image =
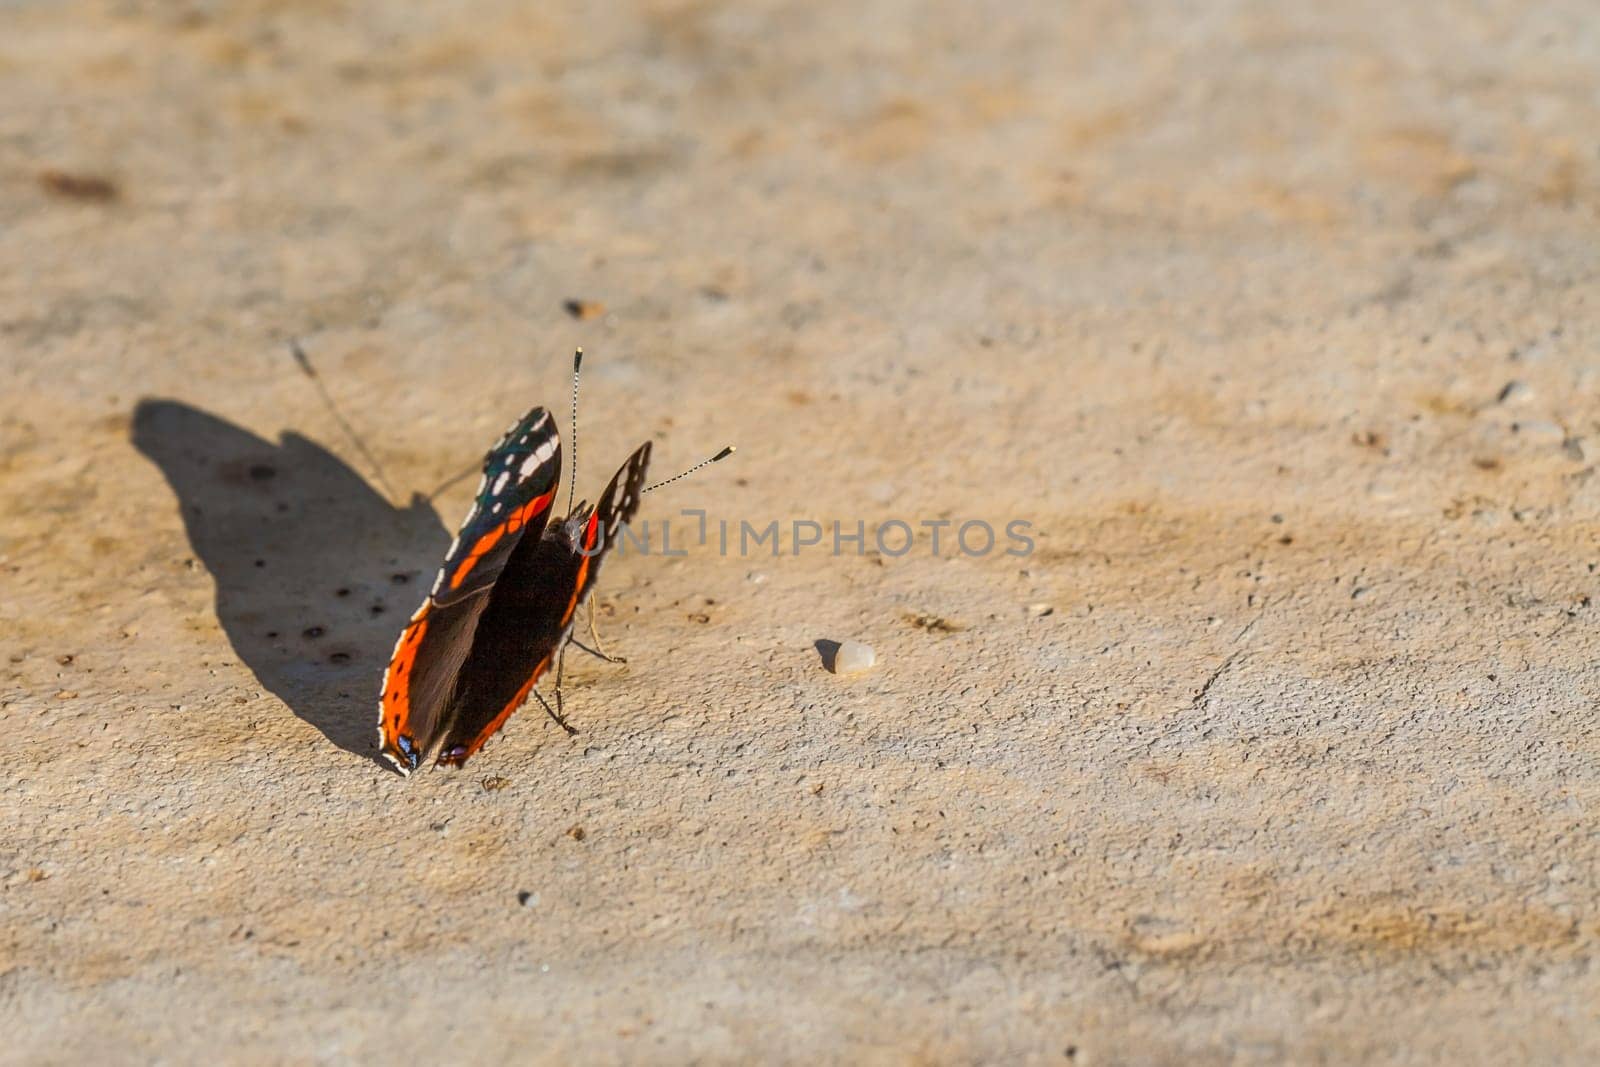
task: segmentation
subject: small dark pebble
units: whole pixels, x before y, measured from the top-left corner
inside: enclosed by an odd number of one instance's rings
[[[107,202],[118,198],[119,191],[115,183],[103,177],[83,174],[74,174],[58,170],[47,170],[39,176],[40,185],[48,192],[68,198],[88,201]]]
[[[259,481],[264,481],[269,480],[275,477],[277,473],[276,469],[270,465],[264,464],[257,464],[251,466],[248,471],[249,476],[252,480]]]
[[[381,602],[371,605],[370,612],[374,617],[385,613],[386,607]]]
[[[307,627],[303,632],[303,636],[307,638],[314,639],[322,637],[326,632],[324,627],[318,626]]]
[[[340,588],[336,590],[335,596],[343,598],[350,596],[351,590],[348,588]]]
[[[410,578],[409,574],[397,572],[391,575],[391,581],[395,584],[405,584],[409,582]]]
[[[344,664],[349,662],[351,658],[350,653],[341,651],[330,654],[329,661],[335,664]]]
[[[562,302],[563,310],[574,319],[584,321],[596,318],[603,314],[605,310],[604,305],[598,302],[579,299],[569,299]]]
[[[254,566],[258,568],[264,568],[266,560],[262,559],[256,559],[254,562]]]

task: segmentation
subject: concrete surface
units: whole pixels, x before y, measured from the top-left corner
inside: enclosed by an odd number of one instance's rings
[[[1596,747],[1600,377],[1600,26],[1585,3],[771,4],[12,2],[0,4],[0,640],[4,640],[0,988],[5,1062],[386,1060],[971,1062],[1591,1061],[1600,1056],[1600,747]],[[386,656],[472,492],[470,481],[420,502],[532,403],[565,406],[568,352],[589,349],[580,493],[592,494],[638,440],[654,437],[662,476],[734,440],[739,456],[647,501],[647,518],[694,506],[735,521],[1031,520],[1031,557],[853,554],[632,556],[607,566],[600,612],[625,668],[569,658],[575,739],[526,710],[464,771],[402,780],[373,760],[374,703]],[[818,651],[849,638],[873,645],[879,664],[855,679],[828,674]],[[299,336],[369,460],[285,353]]]

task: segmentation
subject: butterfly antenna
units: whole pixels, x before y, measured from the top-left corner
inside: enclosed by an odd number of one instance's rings
[[[578,456],[577,437],[578,394],[580,370],[584,352],[581,347],[576,350],[573,363],[573,375],[571,393],[571,466],[567,514],[571,515],[577,480],[577,460]]]
[[[672,477],[647,487],[642,492],[646,493],[683,479],[709,465],[717,462],[735,453],[736,447],[730,444],[715,455]]]
[[[311,382],[340,428],[371,467],[376,481],[391,501],[398,498],[383,472],[381,465],[341,412],[297,339],[290,339],[289,347],[296,364]]]

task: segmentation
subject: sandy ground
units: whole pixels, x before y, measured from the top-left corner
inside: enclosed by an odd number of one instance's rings
[[[6,1062],[384,1060],[412,1050],[449,1061],[1271,1062],[1587,1060],[1600,1057],[1600,747],[1597,742],[1600,465],[1600,27],[1589,4],[698,4],[9,2],[0,4],[0,639],[1,643],[0,1013]],[[702,507],[716,520],[1031,521],[1031,556],[879,552],[635,555],[610,563],[598,598],[606,637],[628,666],[569,658],[574,739],[525,710],[463,771],[401,779],[373,758],[378,678],[471,493],[470,480],[422,501],[533,403],[565,408],[568,353],[589,349],[580,493],[592,496],[636,442],[653,437],[662,476],[734,440],[739,456],[647,501],[646,518]],[[849,637],[877,648],[878,668],[849,680],[823,670],[817,644]],[[369,459],[285,352],[299,336]]]

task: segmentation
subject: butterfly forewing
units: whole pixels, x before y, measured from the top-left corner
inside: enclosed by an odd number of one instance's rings
[[[561,466],[559,438],[553,419],[543,408],[535,408],[515,424],[487,455],[475,500],[427,596],[400,636],[385,675],[380,706],[379,739],[382,754],[403,773],[409,773],[437,746],[442,732],[452,719],[463,668],[472,657],[476,632],[502,574],[522,543],[538,544],[549,518]]]
[[[490,589],[523,537],[538,538],[546,526],[558,484],[561,465],[559,437],[553,420],[543,408],[536,408],[508,432],[485,457],[484,470],[475,500],[436,578],[430,596],[437,603],[448,604]]]

